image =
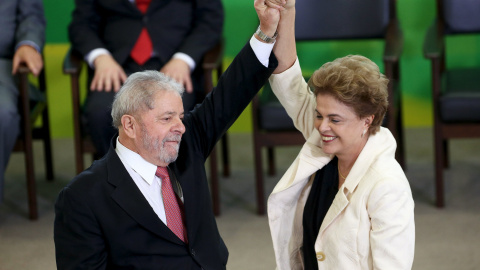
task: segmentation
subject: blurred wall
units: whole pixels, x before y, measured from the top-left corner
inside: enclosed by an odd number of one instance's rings
[[[398,14],[404,34],[404,49],[401,60],[401,82],[404,101],[404,124],[409,127],[422,126],[431,126],[432,122],[430,95],[430,63],[422,56],[422,47],[425,31],[432,21],[435,13],[435,0],[398,0]],[[63,58],[69,46],[67,34],[67,30],[74,4],[74,0],[43,0],[47,19],[47,45],[45,49],[47,80],[49,89],[48,98],[51,106],[50,113],[52,133],[54,137],[69,137],[73,136],[70,87],[69,77],[62,73],[62,64]],[[330,42],[325,44],[317,42],[303,42],[298,44],[298,56],[305,74],[309,74],[323,63],[348,54],[362,54],[372,59],[383,69],[380,53],[383,49],[382,43],[377,41],[362,42],[356,41],[345,41],[341,42]],[[252,35],[259,23],[253,5],[253,0],[222,0],[225,8],[225,18],[224,35],[226,42],[226,46],[224,62],[226,67]],[[480,43],[480,37],[469,37],[463,36],[448,41],[449,48],[463,48],[460,52],[447,59],[448,63],[452,65],[467,65],[480,64],[480,56],[478,52],[473,56],[466,57],[466,61],[462,57],[478,50]],[[248,108],[229,131],[234,132],[251,132],[250,108]]]

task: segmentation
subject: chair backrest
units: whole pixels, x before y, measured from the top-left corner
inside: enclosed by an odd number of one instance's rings
[[[476,0],[437,0],[438,14],[439,18],[443,20],[445,24],[445,32],[448,34],[456,34],[465,33],[480,32],[480,1]]]
[[[375,38],[380,38],[384,36],[390,19],[395,16],[394,4],[392,5],[393,0],[301,0],[296,2],[296,20],[295,31],[297,40],[313,40],[336,39]]]

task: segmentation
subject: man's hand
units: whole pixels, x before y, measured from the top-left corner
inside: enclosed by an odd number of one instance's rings
[[[184,85],[185,89],[187,93],[192,93],[193,91],[193,87],[191,78],[190,73],[190,68],[186,62],[180,59],[173,58],[163,66],[160,71],[161,72],[174,79],[181,84]]]
[[[295,0],[265,0],[267,6],[271,7],[276,8],[282,7],[284,10],[288,10],[294,7],[295,7]]]
[[[271,1],[271,2],[267,4],[266,0],[255,0],[254,5],[256,11],[260,22],[260,28],[262,32],[271,37],[274,36],[277,29],[278,23],[280,19],[280,12],[283,8],[282,6],[275,3]]]
[[[43,60],[40,54],[36,49],[28,45],[21,45],[17,50],[14,55],[12,65],[12,74],[16,74],[21,63],[25,63],[27,66],[35,76],[38,76],[43,67]]]
[[[94,59],[94,63],[95,69],[95,73],[90,86],[90,91],[104,91],[109,92],[112,90],[118,92],[121,86],[125,81],[127,77],[122,67],[115,61],[111,55],[107,54],[103,54]]]

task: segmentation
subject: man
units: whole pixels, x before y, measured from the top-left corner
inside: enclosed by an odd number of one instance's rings
[[[225,269],[228,257],[228,251],[219,233],[213,213],[204,163],[215,144],[238,117],[265,82],[276,67],[276,59],[271,53],[274,35],[279,19],[279,11],[267,8],[263,0],[256,0],[255,5],[261,21],[260,30],[242,50],[222,76],[216,88],[192,112],[184,112],[181,99],[182,87],[157,71],[148,71],[132,74],[126,81],[113,102],[112,117],[119,134],[112,140],[110,150],[105,156],[79,175],[60,193],[55,206],[56,212],[54,233],[57,267],[63,269]]]
[[[4,174],[12,151],[20,131],[20,117],[18,109],[18,78],[16,74],[20,64],[25,63],[36,77],[43,67],[43,62],[41,54],[45,40],[45,28],[46,24],[43,11],[43,5],[42,0],[11,0],[9,1],[2,1],[0,8],[0,24],[2,27],[0,34],[0,202],[3,202],[3,194]]]
[[[187,93],[184,98],[184,107],[187,112],[203,98],[203,89],[202,72],[200,64],[203,55],[219,41],[222,33],[223,19],[223,9],[221,0],[99,0],[75,0],[75,7],[69,29],[69,37],[73,47],[89,64],[89,91],[85,105],[84,114],[92,140],[99,155],[102,156],[108,151],[110,139],[116,131],[111,126],[110,110],[114,95],[129,74],[143,70],[158,70],[172,77],[185,86]]]

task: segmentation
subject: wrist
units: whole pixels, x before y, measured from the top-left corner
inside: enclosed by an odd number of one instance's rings
[[[34,42],[29,40],[25,40],[20,42],[16,45],[15,50],[16,51],[21,48],[32,48],[38,52],[39,53],[41,53],[41,48]]]
[[[92,62],[93,66],[91,66],[95,69],[97,69],[103,62],[107,60],[107,58],[111,55],[107,54],[99,54],[101,55],[97,55],[93,60],[93,64]]]
[[[96,48],[91,51],[84,56],[84,59],[88,64],[91,68],[95,68],[95,63],[94,63],[96,58],[102,55],[110,55],[110,52],[107,50],[103,48]]]
[[[295,12],[296,12],[295,6],[292,7],[283,9],[281,12],[281,14],[282,20],[284,16],[295,16]]]
[[[291,9],[283,11],[282,11],[281,15],[282,19],[280,20],[278,25],[278,29],[288,28],[295,28],[295,22],[296,12],[295,8],[291,8]]]
[[[267,33],[263,32],[260,25],[259,25],[255,33],[255,37],[259,40],[265,43],[274,43],[278,34],[276,30],[274,31],[267,31]]]

